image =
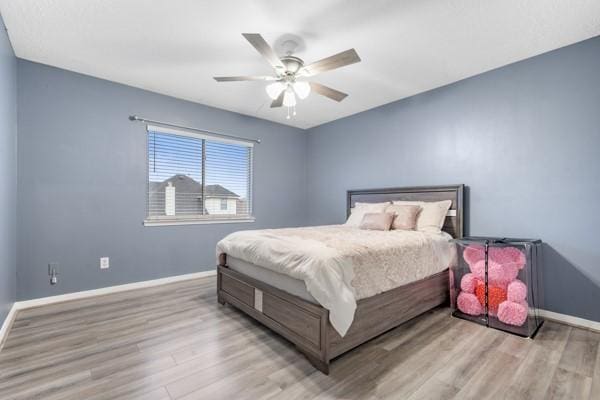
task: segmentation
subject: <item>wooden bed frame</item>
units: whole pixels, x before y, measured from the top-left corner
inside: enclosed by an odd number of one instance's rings
[[[290,294],[265,283],[228,268],[226,254],[220,254],[217,276],[218,300],[220,304],[229,304],[239,309],[292,342],[309,360],[318,369],[328,375],[331,360],[369,340],[431,309],[448,302],[449,287],[447,270],[424,279],[371,297],[359,300],[352,325],[346,335],[342,338],[329,323],[329,310]],[[456,238],[463,236],[463,185],[440,186],[377,189],[373,190],[351,190],[347,192],[347,211],[348,215],[355,202],[378,202],[398,200],[410,200],[429,201],[452,200],[452,205],[442,229]]]

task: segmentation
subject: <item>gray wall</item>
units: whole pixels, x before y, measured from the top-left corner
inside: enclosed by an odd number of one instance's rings
[[[0,16],[0,327],[15,300],[16,276],[16,239],[17,227],[16,223],[17,199],[17,100],[17,62],[8,38],[2,18]]]
[[[600,247],[597,242],[600,225],[600,213],[597,209],[600,197],[600,41],[599,37],[508,66],[435,90],[321,126],[310,130],[308,166],[309,219],[312,224],[342,223],[345,215],[345,190],[355,188],[464,183],[469,186],[468,205],[469,209],[468,232],[475,235],[539,237],[546,241],[544,283],[546,294],[546,309],[600,321]]]
[[[214,269],[216,242],[234,230],[303,225],[306,220],[306,161],[307,135],[301,130],[180,100],[46,66],[19,60],[18,69],[19,145],[18,296],[21,300],[200,271]],[[144,125],[127,120],[130,114],[244,136],[261,138],[263,143],[255,147],[254,204],[256,222],[248,224],[221,224],[165,227],[144,227],[146,179],[146,142]],[[48,284],[47,263],[60,262],[59,284],[53,288]],[[107,270],[99,270],[100,256],[110,256],[111,267]]]

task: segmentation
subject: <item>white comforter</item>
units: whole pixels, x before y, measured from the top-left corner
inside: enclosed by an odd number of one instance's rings
[[[451,237],[446,233],[432,233],[412,231],[369,231],[343,225],[334,225],[302,228],[272,229],[236,232],[227,236],[217,244],[217,256],[222,253],[304,281],[308,292],[324,307],[329,310],[331,324],[341,336],[345,335],[353,320],[357,300],[371,296],[427,277],[448,268],[455,256],[454,247],[448,242]]]

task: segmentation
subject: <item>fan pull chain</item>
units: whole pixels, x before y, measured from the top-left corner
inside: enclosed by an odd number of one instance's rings
[[[290,108],[288,105],[287,110],[287,114],[286,119],[290,119]]]
[[[296,105],[294,105],[293,108],[293,116],[296,116],[297,112],[296,114]]]

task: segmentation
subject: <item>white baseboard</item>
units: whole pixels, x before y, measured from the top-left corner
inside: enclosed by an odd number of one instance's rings
[[[539,312],[540,316],[547,319],[552,320],[576,327],[593,330],[599,332],[600,332],[600,322],[596,321],[589,320],[577,317],[558,313],[546,310],[540,309]]]
[[[68,301],[82,299],[116,293],[133,290],[152,287],[189,280],[212,276],[216,275],[216,270],[210,270],[201,272],[175,276],[114,286],[65,294],[17,302],[15,304],[17,310],[21,310],[31,308]]]
[[[0,329],[0,351],[1,351],[9,331],[15,319],[17,308],[16,303],[13,304]]]

